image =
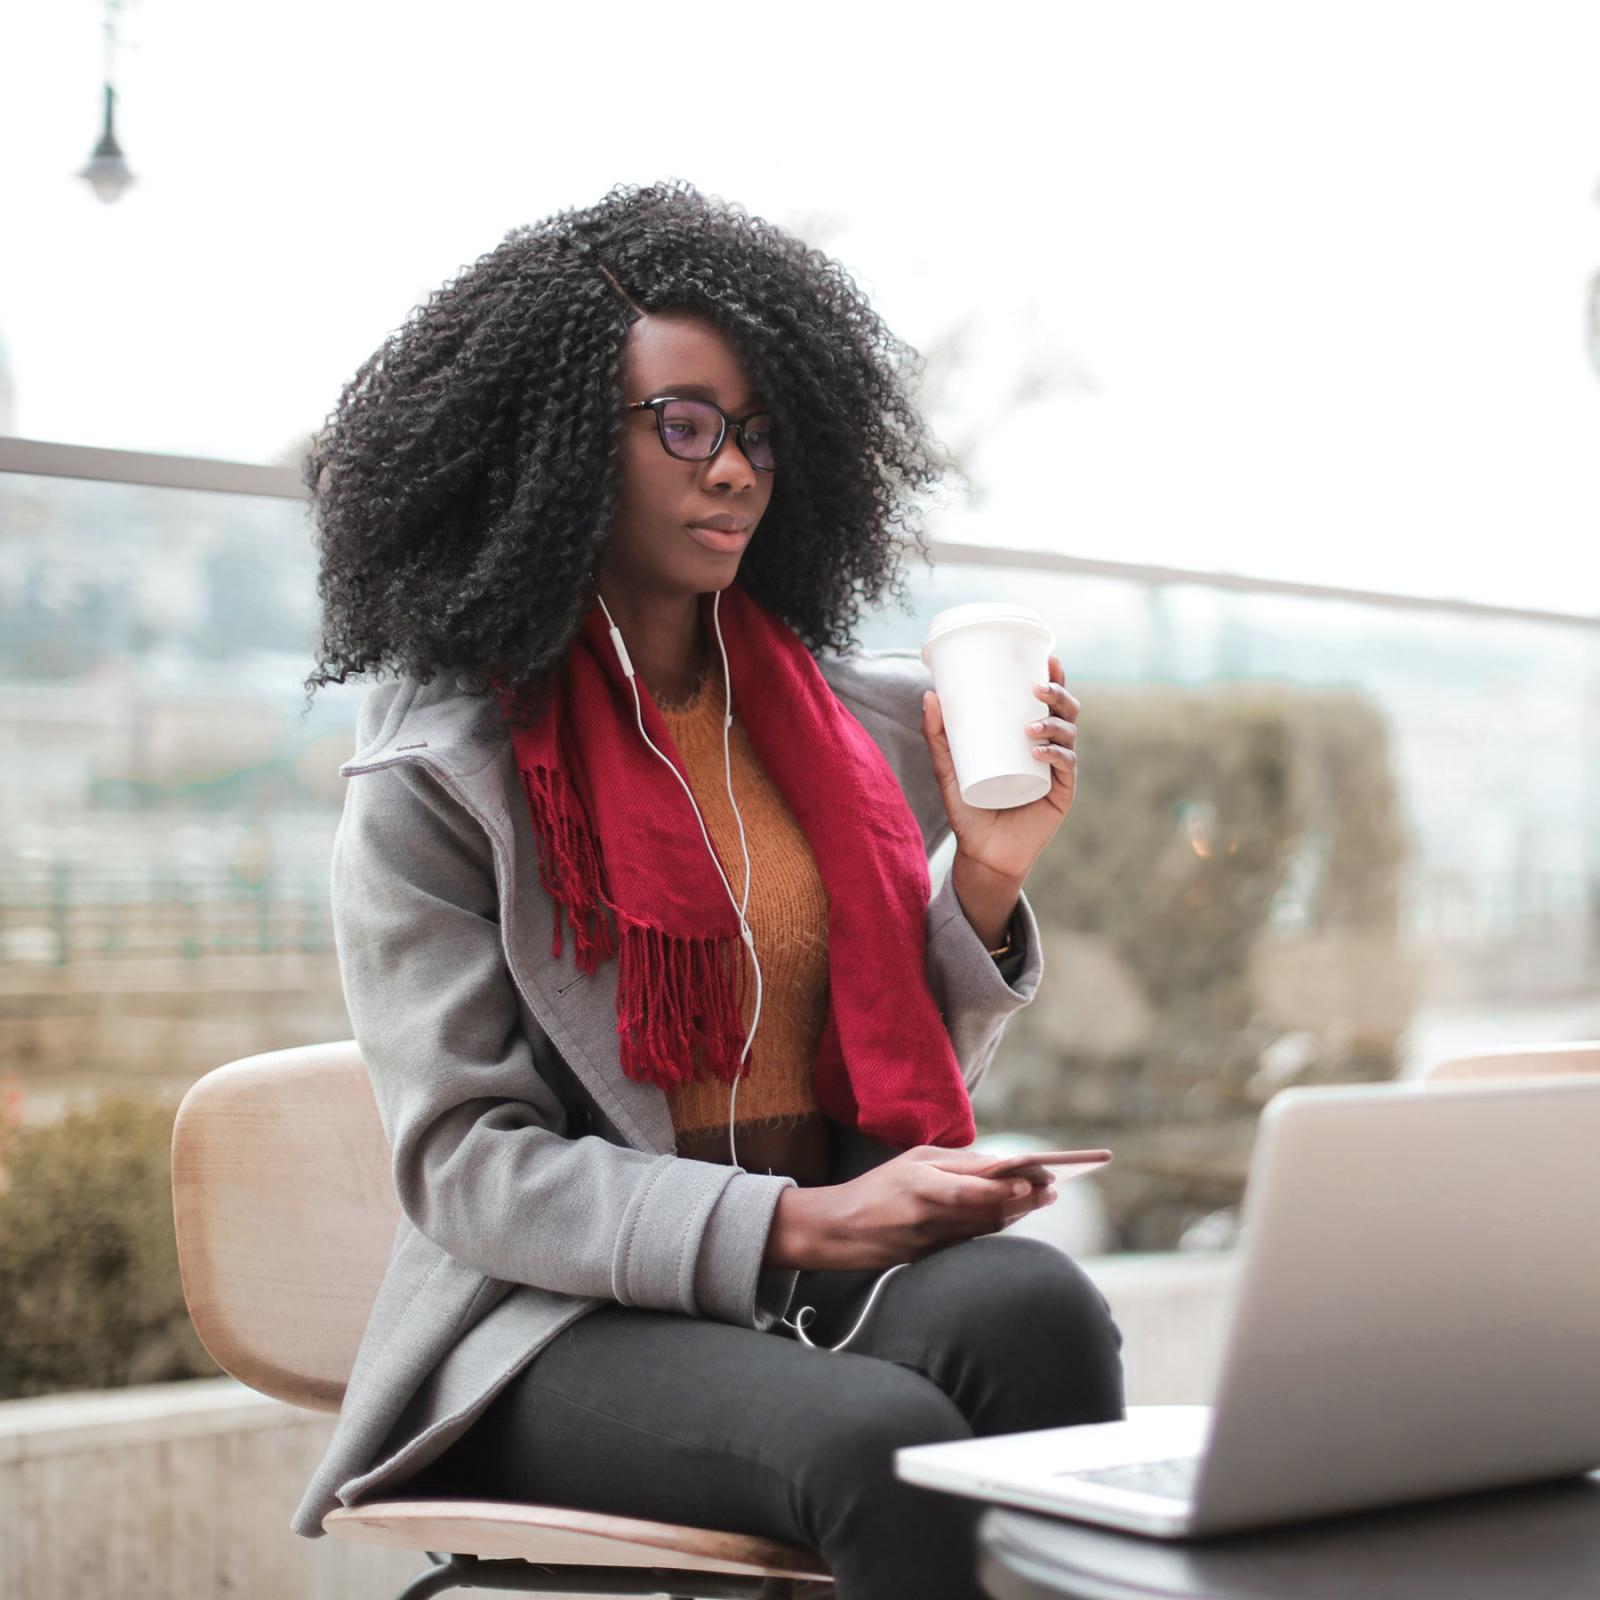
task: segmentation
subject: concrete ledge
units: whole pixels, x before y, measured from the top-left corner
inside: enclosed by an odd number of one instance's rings
[[[1211,1403],[1237,1284],[1239,1260],[1236,1250],[1210,1253],[1188,1252],[1116,1255],[1081,1259],[1080,1264],[1105,1295],[1124,1338],[1122,1352],[1128,1405]]]
[[[154,1434],[167,1440],[283,1426],[286,1410],[297,1419],[315,1415],[289,1407],[245,1387],[231,1378],[223,1377],[104,1390],[76,1391],[0,1402],[0,1463],[147,1442]]]
[[[427,1564],[426,1556],[337,1541],[300,1539],[289,1530],[289,1518],[331,1435],[334,1416],[292,1408],[223,1378],[0,1401],[0,1595],[7,1600],[216,1600],[392,1600]]]

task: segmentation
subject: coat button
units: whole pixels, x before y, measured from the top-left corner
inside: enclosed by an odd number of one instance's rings
[[[484,692],[487,686],[486,679],[480,675],[472,673],[466,673],[458,676],[455,681],[457,689],[467,694],[480,694]]]

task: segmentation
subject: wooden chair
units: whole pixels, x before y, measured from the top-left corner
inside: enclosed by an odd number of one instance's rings
[[[1600,1041],[1583,1041],[1504,1046],[1476,1050],[1435,1063],[1425,1074],[1424,1081],[1428,1086],[1462,1081],[1578,1075],[1600,1075]]]
[[[386,1267],[399,1215],[387,1144],[363,1061],[354,1040],[262,1053],[218,1067],[191,1086],[181,1103],[173,1129],[172,1180],[180,1271],[189,1314],[207,1350],[225,1371],[257,1391],[301,1407],[337,1413],[368,1314]],[[821,1600],[834,1592],[827,1566],[808,1550],[768,1539],[553,1506],[454,1498],[376,1500],[332,1510],[322,1523],[328,1535],[426,1553],[432,1563],[398,1598],[416,1600],[462,1586],[534,1592]]]

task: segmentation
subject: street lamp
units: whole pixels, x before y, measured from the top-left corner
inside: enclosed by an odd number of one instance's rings
[[[87,181],[101,201],[112,204],[136,180],[127,165],[115,136],[113,125],[115,93],[111,79],[115,46],[114,15],[121,0],[106,0],[106,59],[104,95],[105,112],[103,133],[88,163],[75,175]]]

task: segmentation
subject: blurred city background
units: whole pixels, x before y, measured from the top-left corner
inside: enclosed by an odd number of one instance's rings
[[[963,470],[929,518],[936,565],[911,564],[912,613],[885,607],[861,631],[867,647],[913,646],[937,609],[971,599],[1024,599],[1047,615],[1083,714],[1079,800],[1028,887],[1047,939],[1045,983],[1012,1025],[977,1106],[984,1135],[1115,1147],[1119,1159],[1074,1201],[1072,1246],[1098,1253],[1228,1250],[1259,1106],[1286,1084],[1418,1076],[1446,1054],[1487,1044],[1600,1038],[1600,420],[1598,15],[1582,7],[1000,7],[979,30],[899,7],[726,14],[709,26],[638,3],[589,12],[286,3],[253,17],[190,0],[12,7],[0,30],[0,896],[0,1217],[0,1399],[216,1373],[185,1325],[158,1203],[143,1213],[157,1244],[127,1240],[121,1182],[161,1198],[172,1106],[200,1074],[239,1055],[349,1035],[328,923],[328,860],[362,683],[303,697],[317,628],[316,559],[297,464],[344,382],[417,303],[516,227],[621,183],[679,176],[788,228],[846,264],[891,326],[927,357],[920,398]],[[153,1273],[164,1287],[84,1330],[64,1320],[67,1288],[40,1289],[47,1260],[81,1285]],[[79,1114],[103,1152],[21,1194],[27,1140]]]

